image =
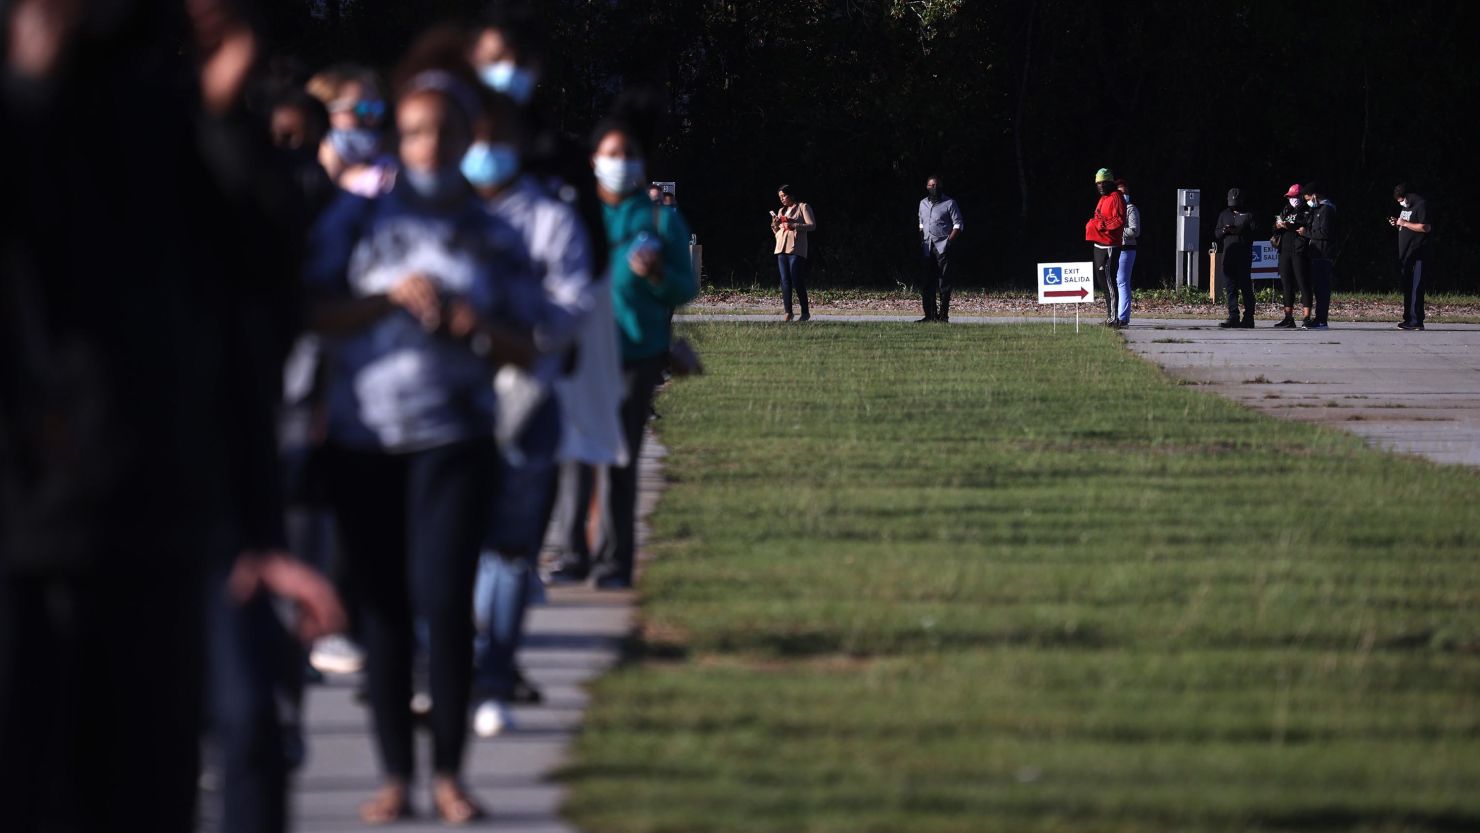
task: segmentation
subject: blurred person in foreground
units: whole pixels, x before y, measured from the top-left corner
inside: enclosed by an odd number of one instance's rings
[[[329,115],[330,129],[319,146],[319,161],[331,179],[342,189],[361,196],[372,197],[389,189],[395,181],[396,159],[388,146],[386,131],[387,105],[378,76],[367,67],[347,63],[333,66],[313,76],[306,86],[308,92],[323,103]]]
[[[637,478],[644,430],[654,396],[670,357],[672,311],[697,295],[698,287],[688,252],[689,230],[679,210],[654,205],[639,189],[646,180],[644,159],[653,142],[654,116],[643,113],[639,104],[629,104],[599,125],[593,135],[591,164],[597,181],[597,193],[604,206],[606,231],[612,254],[609,277],[619,337],[625,388],[621,414],[628,461],[611,469],[607,509],[613,533],[592,576],[598,589],[631,588],[635,556]]]
[[[359,809],[366,823],[386,823],[415,814],[409,791],[415,769],[411,704],[415,622],[423,628],[429,659],[434,813],[446,823],[463,824],[486,813],[461,782],[472,667],[472,586],[495,484],[493,369],[503,363],[531,365],[535,351],[529,335],[544,316],[543,299],[517,231],[488,212],[459,170],[482,112],[471,67],[425,69],[410,60],[398,72],[396,111],[401,168],[391,191],[368,199],[347,193],[326,211],[312,234],[305,275],[316,327],[333,341],[328,389],[328,477],[352,588],[358,596],[368,657],[366,670],[373,728],[384,781],[379,791]]]
[[[492,4],[482,17],[473,23],[468,56],[488,88],[507,95],[518,105],[526,139],[520,158],[521,179],[532,180],[574,211],[587,234],[587,248],[593,277],[600,282],[606,278],[609,246],[605,232],[604,205],[597,197],[587,142],[555,129],[546,117],[541,81],[550,44],[536,4],[503,2]],[[585,319],[571,368],[555,382],[561,415],[560,467],[554,525],[559,557],[548,575],[554,582],[583,581],[589,576],[592,546],[588,536],[589,510],[594,506],[599,466],[624,463],[627,458],[617,411],[624,395],[610,291],[597,292],[596,306]],[[522,677],[515,682],[515,702],[532,700],[537,694]]]
[[[18,0],[0,11],[0,154],[13,161],[0,226],[0,802],[7,831],[190,830],[194,824],[207,661],[233,663],[248,671],[237,701],[212,700],[215,732],[234,773],[277,778],[254,761],[233,729],[254,723],[250,700],[266,681],[254,665],[265,657],[241,630],[267,622],[269,593],[295,602],[297,634],[307,639],[339,627],[343,616],[327,584],[284,552],[272,425],[276,369],[289,332],[292,209],[256,147],[266,134],[243,125],[239,93],[257,52],[256,36],[232,4],[210,0],[84,4],[56,0]],[[58,221],[81,215],[108,217],[106,224]],[[260,806],[263,815],[281,817],[281,807]],[[272,788],[256,794],[271,804]]]
[[[495,382],[501,406],[496,420],[500,467],[499,486],[490,534],[479,568],[474,607],[479,627],[475,661],[475,732],[491,737],[509,724],[507,705],[515,700],[538,701],[539,693],[518,671],[515,660],[528,605],[539,584],[537,562],[554,499],[564,420],[558,382],[573,371],[581,350],[601,350],[601,346],[580,341],[587,319],[597,308],[599,295],[607,289],[593,280],[588,233],[571,207],[549,194],[541,184],[520,170],[526,144],[520,112],[512,99],[492,92],[487,117],[479,124],[478,137],[463,160],[463,172],[491,212],[520,232],[542,284],[549,312],[532,333],[539,358],[528,372],[510,367],[501,368]],[[617,375],[614,329],[607,326],[605,352],[613,378]],[[616,401],[610,401],[610,421],[616,429]],[[610,301],[601,307],[610,316]]]

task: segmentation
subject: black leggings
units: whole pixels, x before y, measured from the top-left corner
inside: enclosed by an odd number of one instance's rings
[[[1118,320],[1118,275],[1121,247],[1102,248],[1096,245],[1093,250],[1093,265],[1095,273],[1104,289],[1107,312],[1107,320],[1113,319]]]
[[[1282,286],[1284,307],[1294,308],[1297,286],[1304,306],[1309,309],[1313,304],[1313,295],[1309,272],[1310,262],[1308,255],[1303,252],[1287,254],[1282,252],[1279,257],[1278,268]]]
[[[361,609],[371,713],[383,769],[387,775],[410,779],[414,769],[412,712],[413,620],[427,626],[434,770],[439,775],[457,775],[462,765],[472,672],[472,592],[480,544],[486,531],[495,470],[493,441],[477,440],[406,454],[335,450],[330,459],[331,495],[338,518],[345,560]]]

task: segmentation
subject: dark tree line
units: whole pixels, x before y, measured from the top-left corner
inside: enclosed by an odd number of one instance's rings
[[[1034,261],[1085,258],[1082,228],[1093,202],[1092,173],[1103,165],[1129,180],[1146,225],[1136,281],[1140,287],[1168,284],[1173,266],[1175,189],[1202,188],[1204,239],[1229,187],[1240,186],[1267,224],[1289,183],[1318,181],[1336,202],[1344,228],[1337,289],[1395,287],[1392,186],[1406,180],[1427,197],[1437,217],[1435,288],[1473,292],[1479,212],[1461,188],[1474,143],[1460,125],[1480,88],[1480,62],[1473,53],[1480,4],[1453,2],[1254,2],[1211,4],[1151,0],[1135,4],[1021,0],[547,0],[539,5],[552,31],[556,59],[542,91],[558,125],[583,136],[625,84],[652,84],[666,93],[672,111],[666,140],[649,165],[654,178],[678,180],[680,202],[705,245],[707,280],[721,284],[774,280],[766,215],[784,181],[816,208],[822,281],[853,286],[914,282],[914,211],[927,176],[937,172],[962,205],[967,225],[960,280],[979,285],[1029,287]],[[315,64],[348,57],[385,65],[430,21],[473,15],[484,5],[476,0],[328,0],[274,5],[268,22],[276,45]]]

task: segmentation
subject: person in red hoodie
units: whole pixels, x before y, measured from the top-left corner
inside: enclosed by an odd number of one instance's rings
[[[1107,307],[1106,326],[1119,327],[1124,326],[1117,315],[1117,278],[1119,258],[1126,218],[1125,204],[1117,189],[1113,172],[1107,168],[1101,168],[1096,172],[1095,183],[1099,196],[1093,216],[1085,225],[1086,240],[1094,245],[1093,257],[1094,271],[1097,279],[1104,288]]]

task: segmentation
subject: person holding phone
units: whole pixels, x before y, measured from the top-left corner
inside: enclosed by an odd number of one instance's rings
[[[1299,327],[1293,317],[1295,299],[1298,288],[1304,307],[1304,325],[1311,322],[1313,296],[1309,273],[1310,263],[1306,243],[1305,232],[1310,220],[1310,212],[1303,200],[1300,184],[1291,184],[1285,196],[1287,204],[1278,212],[1274,226],[1275,234],[1272,239],[1279,251],[1278,268],[1282,286],[1285,316],[1273,327],[1293,329]]]
[[[1255,296],[1251,275],[1253,231],[1253,215],[1243,208],[1241,189],[1232,187],[1227,194],[1227,207],[1220,214],[1215,222],[1214,236],[1217,249],[1216,265],[1226,289],[1228,318],[1218,325],[1222,328],[1253,328],[1255,324]],[[1240,296],[1243,302],[1243,312],[1241,318],[1239,307]]]
[[[778,187],[777,194],[781,207],[780,211],[772,211],[770,225],[776,241],[774,253],[777,257],[786,321],[793,322],[792,291],[794,286],[800,306],[800,322],[811,320],[806,285],[809,252],[808,234],[816,228],[815,216],[810,205],[795,199],[790,185],[784,184]]]
[[[1425,200],[1419,195],[1410,191],[1406,184],[1398,184],[1394,190],[1394,197],[1401,210],[1397,216],[1388,218],[1388,223],[1398,231],[1398,255],[1402,289],[1404,297],[1403,319],[1398,325],[1399,330],[1424,330],[1424,290],[1422,282],[1423,267],[1428,251],[1432,228]]]

